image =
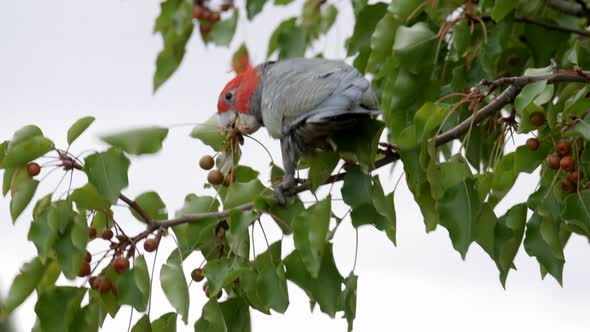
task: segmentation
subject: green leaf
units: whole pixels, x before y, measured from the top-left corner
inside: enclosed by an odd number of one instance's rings
[[[0,320],[6,319],[12,311],[24,302],[35,289],[43,277],[47,268],[47,265],[42,263],[40,259],[37,257],[21,266],[20,273],[15,278],[10,289],[7,297],[3,301],[0,308]]]
[[[246,6],[247,16],[248,20],[252,20],[255,16],[261,12],[267,0],[247,0],[246,2]]]
[[[41,329],[41,331],[60,331],[67,332],[71,331],[70,327],[75,317],[80,310],[80,304],[86,292],[86,288],[66,287],[55,287],[40,294],[37,302],[35,306],[35,311],[37,315]]]
[[[218,116],[214,115],[205,122],[201,124],[197,124],[192,130],[190,136],[197,139],[201,140],[205,144],[209,146],[216,151],[222,151],[224,145],[226,141],[226,136],[224,131],[219,125]]]
[[[172,312],[163,315],[156,320],[152,322],[152,332],[173,332],[177,331],[177,314]]]
[[[395,38],[395,32],[401,24],[399,20],[395,19],[391,13],[386,13],[377,24],[371,38],[370,43],[371,53],[370,53],[367,65],[367,71],[375,72],[383,65],[385,61],[392,53],[392,49]]]
[[[547,141],[542,141],[538,149],[534,151],[530,150],[526,145],[520,146],[516,149],[514,156],[514,164],[515,172],[519,173],[521,172],[532,173],[545,159],[551,150],[552,146],[551,142]]]
[[[99,325],[102,324],[104,318],[100,312],[100,305],[96,302],[90,302],[80,310],[74,319],[70,326],[70,330],[75,331],[99,331]]]
[[[111,148],[104,152],[93,154],[85,158],[84,172],[87,174],[89,182],[95,186],[98,192],[112,203],[116,202],[121,191],[128,186],[128,177],[127,173],[130,163],[129,159],[124,155],[122,151],[116,148]]]
[[[251,332],[251,323],[249,307],[242,299],[238,298],[233,298],[219,304],[221,310],[224,318],[226,327],[228,332]]]
[[[475,240],[493,260],[494,258],[495,229],[498,219],[495,214],[492,208],[489,203],[484,203],[481,208],[478,215],[477,236]]]
[[[397,30],[393,47],[395,53],[400,62],[401,66],[406,70],[413,74],[417,74],[428,68],[424,63],[432,63],[434,59],[436,43],[436,37],[425,22],[420,22],[410,27],[400,26]]]
[[[209,252],[205,249],[206,245],[213,241],[207,241],[207,243],[201,243],[201,234],[218,224],[218,218],[206,218],[201,220],[197,223],[186,223],[172,227],[177,238],[180,249],[184,258],[186,258],[192,251],[197,249]],[[219,206],[219,202],[212,197],[201,197],[191,194],[186,196],[183,208],[177,211],[176,217],[184,216],[197,213],[218,211]],[[207,240],[210,240],[214,235],[213,231],[212,231]]]
[[[578,136],[582,137],[585,141],[590,141],[590,119],[587,117],[581,121],[577,121],[574,127],[573,127],[565,133],[565,136]]]
[[[167,136],[168,132],[168,128],[154,126],[154,127],[139,128],[125,131],[114,134],[102,136],[101,138],[103,141],[128,153],[137,155],[146,154],[151,154],[160,151],[162,147],[162,143]]]
[[[371,177],[360,169],[360,167],[356,166],[348,171],[344,178],[344,182],[341,191],[342,196],[345,203],[354,208],[371,202]]]
[[[18,169],[14,168],[8,168],[4,170],[3,178],[3,182],[2,193],[5,197],[10,190],[10,188],[13,176],[19,171],[23,170],[22,168]]]
[[[278,49],[282,46],[280,42],[281,35],[282,35],[295,28],[296,23],[298,18],[293,17],[283,21],[273,32],[270,38],[266,57],[269,57]]]
[[[577,195],[569,195],[565,197],[564,203],[565,207],[562,213],[562,218],[565,220],[566,224],[572,224],[578,227],[588,236],[590,236],[590,190],[583,190]]]
[[[86,209],[87,210],[100,210],[108,208],[110,206],[110,202],[101,195],[97,190],[95,186],[90,183],[88,183],[82,187],[75,189],[72,193],[70,197],[76,204],[78,210]]]
[[[225,323],[224,316],[220,306],[217,302],[215,298],[211,298],[203,307],[201,317],[196,321],[194,326],[196,331],[211,332],[228,332],[227,327]]]
[[[289,304],[289,299],[284,266],[281,261],[281,241],[277,241],[271,245],[267,251],[257,256],[255,260],[255,267],[258,273],[256,281],[257,293],[262,303],[267,307],[281,313],[285,312]]]
[[[55,242],[57,238],[57,231],[54,230],[49,226],[48,219],[49,212],[47,208],[43,213],[32,222],[29,231],[28,236],[28,240],[33,242],[36,246],[39,257],[44,260],[52,253],[52,249]]]
[[[522,115],[522,113],[527,106],[532,103],[534,99],[542,93],[545,89],[547,85],[547,80],[542,80],[526,85],[516,97],[514,102],[514,106],[517,112]]]
[[[32,138],[39,136],[44,136],[40,128],[34,125],[26,125],[18,130],[14,133],[12,139],[9,141],[7,149],[13,148],[17,145]]]
[[[0,169],[4,168],[2,162],[6,153],[6,151],[8,147],[9,141],[6,140],[0,144]]]
[[[152,327],[150,323],[150,320],[148,315],[143,315],[142,318],[137,321],[131,330],[131,332],[152,332]]]
[[[494,2],[494,6],[492,10],[492,19],[497,22],[501,21],[506,16],[515,9],[518,3],[514,1],[510,0],[497,0]]]
[[[233,183],[229,186],[224,202],[224,209],[230,209],[249,202],[252,202],[254,198],[261,194],[266,189],[258,179],[255,179],[248,182],[242,183]]]
[[[168,258],[166,263],[162,267],[160,273],[160,280],[161,286],[166,296],[178,314],[182,315],[184,323],[188,323],[189,296],[187,284],[181,264],[181,259],[177,250],[174,250]]]
[[[332,151],[323,151],[318,153],[314,156],[310,158],[310,168],[308,176],[308,180],[310,184],[310,188],[313,192],[328,179],[338,163],[339,159],[338,154]]]
[[[234,168],[234,173],[233,173],[235,177],[237,182],[248,182],[257,178],[259,174],[259,172],[247,166],[240,165]]]
[[[207,279],[208,283],[209,291],[212,297],[216,295],[223,287],[233,282],[239,275],[242,271],[249,269],[243,266],[240,262],[234,259],[221,258],[217,259],[209,260],[203,269],[203,273]]]
[[[233,10],[232,16],[228,18],[214,24],[212,29],[208,36],[208,40],[216,45],[221,46],[229,46],[232,40],[235,33],[238,21],[239,15],[239,11],[236,9]]]
[[[156,20],[154,31],[158,32],[162,35],[164,47],[158,55],[156,62],[156,70],[153,81],[154,83],[154,92],[165,82],[171,77],[181,63],[185,53],[185,49],[187,42],[191,35],[193,30],[193,0],[165,0],[160,4],[161,10],[160,14]]]
[[[365,6],[361,10],[356,17],[353,33],[347,43],[347,52],[348,56],[351,56],[358,52],[361,48],[369,46],[371,41],[371,37],[377,24],[383,17],[386,13],[387,4],[380,2]]]
[[[340,297],[340,304],[343,308],[344,316],[347,320],[348,324],[348,331],[351,332],[353,329],[353,322],[356,316],[357,285],[358,277],[352,271],[349,276],[344,280],[345,288]]]
[[[321,19],[320,24],[320,32],[323,33],[327,33],[331,28],[335,22],[338,14],[338,10],[337,7],[332,4],[328,4],[324,9],[324,12]]]
[[[397,19],[402,20],[408,20],[411,14],[414,17],[418,16],[423,9],[419,10],[417,9],[423,6],[423,0],[396,0],[389,3],[388,11],[394,15]]]
[[[365,118],[366,119],[359,120],[351,130],[343,130],[333,137],[340,153],[347,152],[352,153],[352,157],[365,169],[373,167],[376,156],[378,142],[384,127],[384,123],[375,119]]]
[[[14,139],[8,144],[8,148],[2,162],[3,167],[10,168],[22,166],[26,165],[27,163],[44,155],[55,147],[52,141],[42,136],[35,136],[16,143],[15,144]]]
[[[505,215],[500,218],[495,230],[495,234],[494,255],[496,263],[500,271],[500,278],[501,282],[504,287],[508,273],[513,264],[514,259],[521,244],[524,233],[527,210],[526,204],[522,203],[522,204],[515,205],[507,211]]]
[[[526,226],[526,235],[524,241],[524,247],[528,255],[532,257],[536,257],[539,264],[562,285],[562,279],[563,267],[565,262],[562,245],[559,237],[560,227],[560,220],[552,220],[534,213]]]
[[[276,223],[280,227],[284,234],[292,234],[292,225],[293,221],[301,212],[305,210],[304,204],[298,197],[294,197],[294,199],[290,203],[285,206],[277,205],[271,206],[270,210],[271,216]]]
[[[52,201],[51,201],[53,193],[50,193],[38,200],[33,209],[33,219],[37,218],[45,209],[51,205]]]
[[[376,211],[383,218],[380,218],[375,222],[376,226],[379,230],[385,230],[386,234],[391,241],[396,245],[396,213],[394,203],[394,191],[387,195],[384,195],[383,189],[378,177],[376,175],[373,179],[374,184],[372,189],[371,196],[372,202]]]
[[[437,210],[440,216],[440,224],[448,229],[453,246],[461,255],[463,260],[470,245],[477,233],[477,216],[481,207],[478,193],[475,187],[475,179],[468,178],[447,189],[437,203]]]
[[[146,311],[150,294],[150,278],[144,256],[139,256],[134,261],[134,267],[131,269],[124,272],[121,276],[118,282],[119,298],[119,304],[128,304],[140,312]]]
[[[61,269],[64,275],[69,279],[75,279],[78,274],[86,252],[86,245],[88,241],[88,230],[85,218],[79,215],[72,223],[70,223],[63,235],[58,236],[54,245],[54,249]]]
[[[168,213],[165,205],[158,193],[153,191],[149,191],[141,194],[135,198],[135,202],[154,220],[163,220],[168,219]],[[141,215],[139,215],[133,208],[129,208],[131,212],[136,219],[142,222],[146,222]]]
[[[86,131],[89,126],[95,121],[95,118],[91,116],[87,116],[79,119],[68,129],[67,136],[67,141],[70,146],[82,133]]]
[[[313,278],[317,278],[320,272],[322,259],[325,249],[328,243],[326,238],[328,231],[330,218],[331,204],[331,197],[327,198],[313,205],[298,215],[292,223],[294,234],[295,247],[299,252],[306,267],[311,274]]]
[[[10,203],[10,211],[13,222],[20,216],[23,211],[28,205],[32,199],[36,191],[39,181],[28,178],[25,180],[20,182],[16,185],[15,190],[12,195],[12,199]]]
[[[286,275],[287,279],[293,282],[303,289],[311,299],[319,303],[321,311],[327,313],[330,317],[334,317],[337,310],[338,310],[343,278],[339,273],[334,261],[332,250],[332,244],[326,245],[320,272],[316,278],[312,277],[302,259],[302,255],[296,249],[283,260],[286,267]]]

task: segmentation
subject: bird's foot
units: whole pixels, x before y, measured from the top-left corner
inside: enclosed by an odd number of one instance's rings
[[[294,177],[290,176],[285,176],[280,184],[276,186],[275,191],[275,196],[277,200],[280,205],[285,206],[287,202],[287,197],[291,192],[295,185],[295,181]]]

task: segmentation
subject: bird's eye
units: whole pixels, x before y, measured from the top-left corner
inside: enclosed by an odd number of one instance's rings
[[[231,100],[233,96],[232,92],[227,92],[225,95],[225,99],[229,101],[230,100]]]

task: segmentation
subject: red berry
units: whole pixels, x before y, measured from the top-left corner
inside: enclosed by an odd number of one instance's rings
[[[571,182],[576,184],[581,182],[583,178],[583,174],[578,170],[579,171],[575,171],[568,175],[567,177],[569,180]]]
[[[563,157],[570,154],[571,150],[571,146],[569,142],[565,140],[560,140],[556,145],[555,149],[557,154],[561,157]]]
[[[193,8],[193,17],[197,19],[201,19],[206,10],[204,7],[200,6],[197,6]]]
[[[209,23],[204,23],[200,25],[200,30],[202,34],[208,34],[212,29],[212,25]]]
[[[115,271],[119,274],[123,273],[125,271],[129,268],[129,259],[126,257],[120,256],[115,259],[112,264]]]
[[[216,22],[220,20],[220,14],[217,12],[212,12],[210,15],[210,21]]]
[[[149,239],[145,240],[144,244],[144,248],[147,252],[151,252],[155,251],[158,247],[158,242],[157,240],[152,238],[153,239]]]
[[[570,156],[564,156],[560,161],[560,168],[566,171],[573,171],[575,167],[575,163],[573,158]]]
[[[29,176],[33,177],[39,174],[41,170],[41,168],[39,164],[34,162],[27,164],[27,171],[29,175]]]
[[[111,290],[112,286],[112,283],[110,279],[106,276],[97,276],[93,283],[93,287],[99,292],[104,294],[105,293]]]
[[[86,251],[84,259],[84,261],[90,263],[92,259],[92,255],[87,251]]]
[[[530,137],[526,142],[527,148],[533,151],[536,151],[539,147],[540,143],[538,139],[533,137]]]
[[[233,3],[224,3],[221,5],[221,9],[222,11],[226,11],[232,8],[233,7]]]
[[[552,169],[556,170],[560,168],[560,158],[559,156],[555,154],[552,154],[547,157],[547,164],[550,169]]]
[[[529,120],[531,123],[532,124],[536,127],[543,125],[545,122],[545,117],[544,113],[540,112],[535,112],[530,115]]]
[[[571,182],[568,178],[569,177],[564,177],[564,178],[562,181],[562,188],[564,192],[570,193],[575,192],[577,187],[576,184]]]
[[[113,236],[113,234],[112,230],[108,229],[104,229],[102,234],[101,237],[106,240],[110,240]]]
[[[96,228],[92,227],[91,226],[88,230],[89,234],[87,235],[89,235],[89,239],[93,239],[96,238],[97,234],[97,232]]]
[[[81,266],[80,270],[78,274],[79,277],[84,277],[88,276],[91,272],[91,268],[89,262],[84,261]]]
[[[194,282],[199,282],[203,280],[204,279],[203,272],[201,268],[197,268],[192,271],[191,276],[192,280],[196,281]]]

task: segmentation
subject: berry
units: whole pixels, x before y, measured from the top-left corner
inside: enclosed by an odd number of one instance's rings
[[[86,251],[84,259],[84,261],[90,263],[92,259],[92,255],[87,251]]]
[[[515,54],[511,54],[507,59],[507,61],[508,65],[513,66],[518,66],[521,62],[521,60],[519,56]]]
[[[226,188],[227,187],[232,183],[236,181],[236,179],[234,175],[228,173],[224,178],[223,184]]]
[[[206,21],[210,21],[211,19],[211,14],[212,14],[210,10],[207,8],[206,7],[201,17],[202,20]]]
[[[158,247],[158,241],[155,239],[152,238],[150,239],[145,240],[144,244],[144,248],[147,252],[151,252],[155,251]]]
[[[221,9],[222,11],[226,11],[232,8],[233,7],[233,3],[224,3],[221,5]]]
[[[214,161],[213,157],[209,155],[204,155],[199,161],[199,165],[202,169],[207,170],[208,170],[212,169],[214,165]]]
[[[93,283],[93,287],[99,292],[104,294],[105,293],[111,290],[112,286],[112,283],[110,279],[106,276],[97,276]]]
[[[570,154],[571,150],[571,146],[569,142],[565,140],[561,140],[556,144],[555,149],[557,154],[561,157],[563,157]]]
[[[113,234],[112,230],[108,229],[104,229],[102,233],[101,237],[106,240],[110,240],[113,236]]]
[[[568,192],[566,193],[571,193],[576,191],[576,184],[571,182],[568,178],[569,177],[564,177],[564,179],[562,181],[562,187],[563,191]]]
[[[193,17],[197,19],[201,19],[206,10],[204,7],[200,6],[197,6],[193,8]]]
[[[116,237],[119,243],[122,243],[127,241],[127,237],[121,234],[117,235]]]
[[[535,112],[530,115],[529,120],[531,123],[532,124],[536,127],[543,125],[545,122],[545,117],[544,113],[540,112]]]
[[[573,171],[575,166],[575,164],[574,159],[570,156],[564,156],[560,161],[560,168],[566,171]]]
[[[550,169],[552,169],[556,170],[560,168],[560,158],[559,156],[555,154],[552,154],[547,157],[547,164]]]
[[[41,170],[40,164],[33,162],[31,163],[30,163],[26,166],[29,176],[33,177],[39,174]]]
[[[93,239],[96,238],[97,234],[97,232],[96,228],[92,227],[91,226],[88,230],[89,239]]]
[[[200,31],[201,33],[206,35],[207,34],[212,30],[212,25],[209,23],[204,23],[200,25]]]
[[[201,268],[197,268],[192,271],[191,276],[192,280],[196,281],[194,282],[199,282],[203,280],[204,279],[203,272]]]
[[[568,178],[570,182],[575,183],[575,184],[580,183],[583,178],[583,174],[578,170],[577,170],[568,175],[567,178]]]
[[[84,261],[81,266],[78,275],[79,277],[83,277],[88,276],[91,272],[91,268],[89,263],[85,261]]]
[[[526,142],[527,148],[533,151],[536,151],[539,147],[540,144],[538,139],[533,137],[530,137]]]
[[[220,16],[219,12],[212,12],[210,15],[210,21],[216,22],[220,20]]]
[[[123,273],[125,271],[129,268],[129,259],[125,257],[121,256],[115,259],[112,264],[115,271],[119,274]]]
[[[209,172],[207,178],[208,182],[213,185],[218,185],[223,183],[224,181],[224,175],[218,170],[213,170]]]

